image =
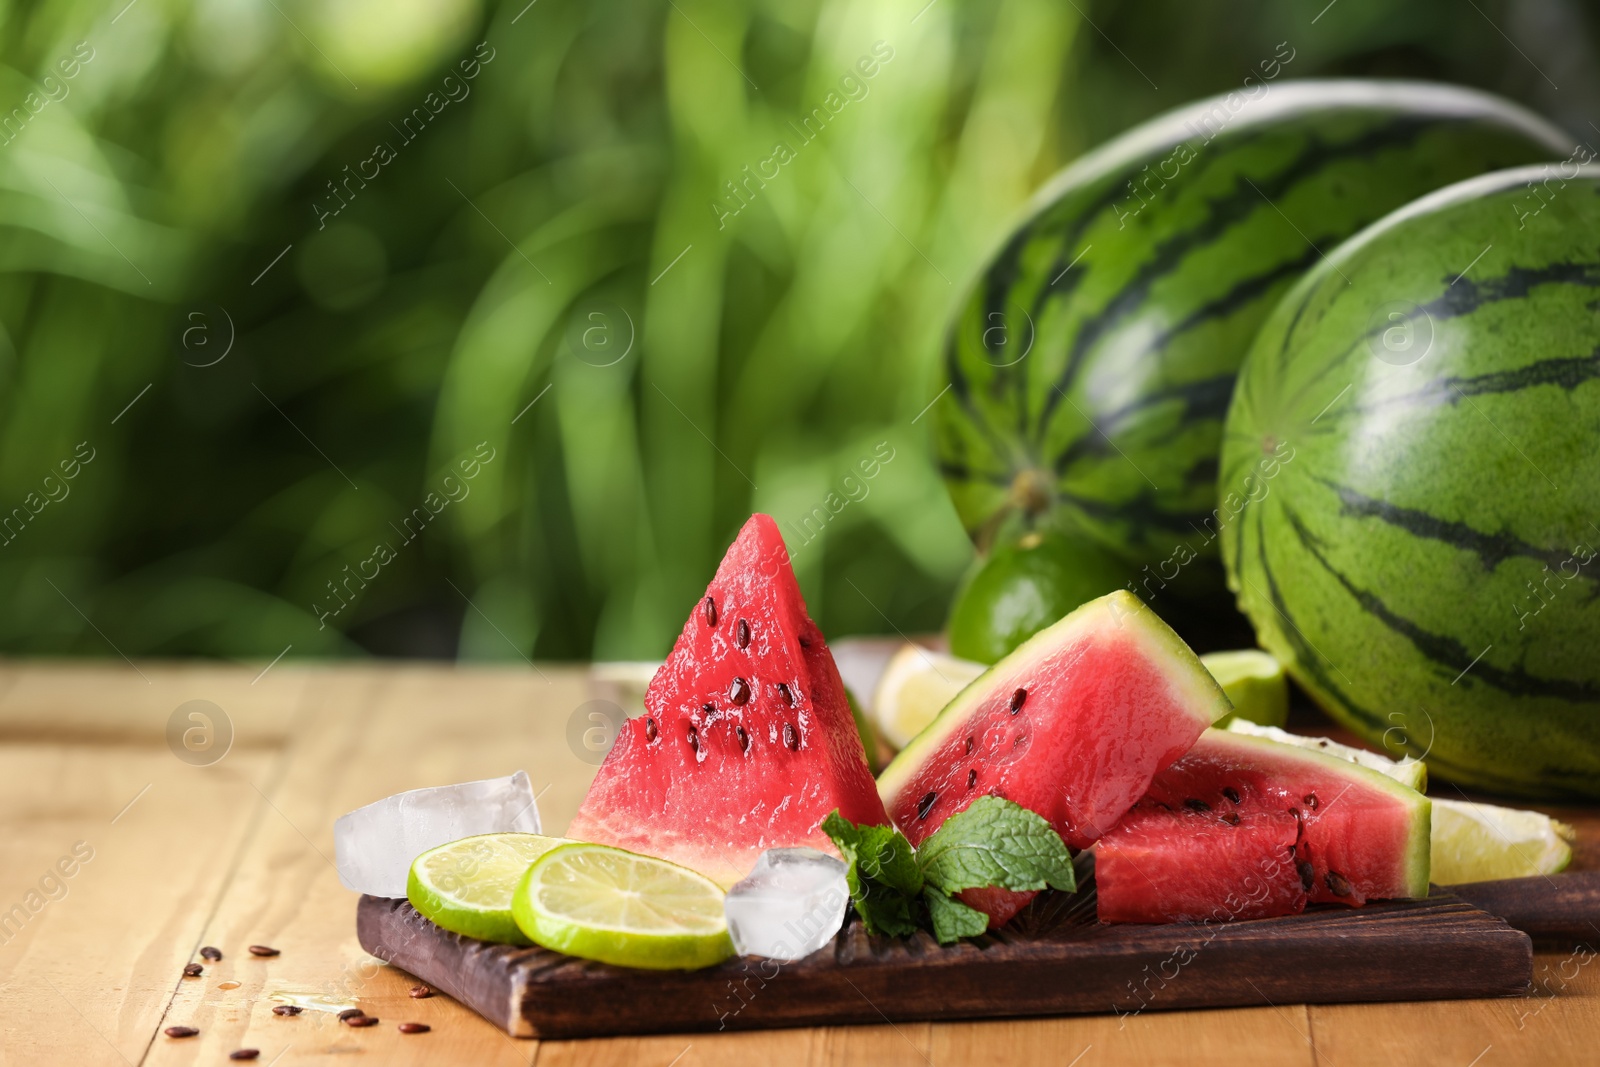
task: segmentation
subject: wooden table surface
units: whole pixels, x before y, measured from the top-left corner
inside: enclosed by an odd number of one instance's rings
[[[1214,1010],[988,1022],[827,1028],[760,1033],[538,1043],[512,1040],[448,998],[410,999],[410,977],[377,964],[355,942],[355,895],[339,884],[333,864],[332,822],[340,813],[403,789],[527,771],[535,783],[547,833],[564,829],[595,770],[567,745],[568,720],[591,695],[583,671],[570,667],[488,669],[427,665],[233,667],[220,665],[27,661],[0,665],[0,910],[0,1064],[214,1064],[238,1048],[259,1048],[261,1064],[637,1064],[682,1067],[779,1063],[957,1064],[1206,1065],[1396,1064],[1483,1067],[1509,1063],[1594,1064],[1600,1056],[1600,968],[1590,951],[1540,951],[1534,995],[1514,1000]],[[234,736],[226,755],[205,767],[182,762],[168,746],[168,722],[180,704],[207,700],[225,712]],[[363,1031],[341,1026],[326,1012],[272,1015],[273,995],[317,995],[357,1004],[383,1021]],[[218,946],[225,956],[196,979],[181,976],[202,945]],[[1577,864],[1600,868],[1593,837],[1586,839]],[[432,1032],[408,1037],[395,1029],[402,1020],[428,1023]],[[199,1036],[180,1040],[162,1034],[174,1024],[198,1027]],[[281,955],[256,959],[245,950],[251,944],[273,945]]]

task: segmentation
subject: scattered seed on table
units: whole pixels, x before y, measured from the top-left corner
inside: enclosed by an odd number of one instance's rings
[[[403,1033],[408,1034],[428,1033],[432,1028],[426,1024],[415,1022],[404,1022],[398,1025],[398,1030]]]
[[[242,1048],[229,1053],[229,1059],[236,1061],[245,1061],[257,1059],[260,1053],[258,1049],[250,1048]]]
[[[419,985],[411,988],[409,992],[410,998],[419,999],[430,997],[433,992],[430,987],[423,985]]]
[[[164,1033],[168,1036],[174,1038],[185,1038],[198,1035],[199,1031],[197,1028],[186,1026],[172,1026],[165,1029]]]
[[[303,1010],[302,1006],[286,1004],[273,1006],[272,1011],[275,1015],[288,1016],[292,1016],[300,1014]]]
[[[352,1018],[364,1016],[365,1012],[357,1007],[340,1011],[337,1016],[340,1021],[345,1021]]]
[[[252,945],[248,947],[249,954],[259,957],[274,957],[280,954],[279,950],[269,946],[259,945]]]
[[[213,962],[220,961],[223,957],[220,950],[212,946],[204,946],[199,951],[199,955],[206,960]]]
[[[203,972],[203,968],[201,964],[192,962],[185,965],[183,969],[183,974],[187,977],[195,977],[200,976]]]
[[[377,1025],[380,1021],[378,1017],[364,1015],[360,1015],[349,1018],[345,1020],[346,1025],[353,1027],[366,1027]]]

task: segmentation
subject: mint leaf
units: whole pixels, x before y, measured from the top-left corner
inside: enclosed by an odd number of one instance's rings
[[[974,801],[969,807],[946,820],[916,853],[926,883],[948,895],[965,889],[995,886],[1015,891],[1042,890],[1048,886],[1072,893],[1076,889],[1074,873],[1068,848],[1043,817],[1001,797],[983,796]]]
[[[926,903],[934,935],[940,944],[950,944],[964,937],[977,937],[987,930],[988,918],[984,913],[972,908],[930,885],[923,890],[923,898]]]
[[[910,842],[891,826],[858,825],[844,819],[836,809],[824,819],[821,826],[839,849],[847,866],[846,877],[853,904],[869,932],[908,937],[918,929],[915,905],[924,882]]]

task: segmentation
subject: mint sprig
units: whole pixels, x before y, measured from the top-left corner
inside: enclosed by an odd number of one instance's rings
[[[942,945],[984,933],[987,916],[953,898],[962,890],[992,886],[1015,891],[1041,890],[1050,887],[1069,892],[1076,890],[1069,850],[1043,817],[1002,798],[986,795],[949,819],[917,849],[894,827],[853,824],[834,811],[821,823],[847,862],[846,878],[853,902],[869,933],[908,936],[920,928],[930,930]]]

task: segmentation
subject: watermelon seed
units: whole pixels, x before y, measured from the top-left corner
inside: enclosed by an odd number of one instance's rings
[[[750,639],[750,628],[748,622],[742,618],[738,620],[736,628],[736,641],[737,645],[741,650],[748,646]]]
[[[657,740],[658,734],[658,729],[655,720],[651,717],[647,717],[645,730],[648,743],[653,742]]]
[[[776,687],[781,697],[786,705],[793,706],[794,702],[794,697],[786,683],[779,682]]]
[[[921,799],[918,805],[918,820],[925,820],[937,799],[937,792],[930,791]]]
[[[1222,790],[1223,795],[1231,802],[1235,804],[1240,803],[1241,798],[1239,793],[1231,787],[1224,787]]]
[[[736,732],[741,748],[742,752],[748,752],[750,741],[747,733],[742,726],[736,726]]]
[[[691,749],[698,754],[700,750],[700,744],[697,730],[693,725],[689,725],[687,732],[687,739]]]
[[[1310,890],[1314,884],[1314,870],[1310,862],[1306,861],[1302,861],[1297,864],[1297,870],[1303,886],[1306,890]]]
[[[1025,702],[1027,694],[1025,688],[1017,688],[1012,696],[1010,703],[1010,710],[1013,715],[1017,714],[1022,708]]]
[[[977,778],[977,773],[975,769],[970,769],[967,781],[967,787],[970,789],[975,786]]]
[[[1184,801],[1184,807],[1199,813],[1210,812],[1211,806],[1196,798],[1189,798]]]
[[[793,725],[786,722],[783,729],[784,744],[792,751],[797,751],[799,746],[798,736]]]
[[[1308,807],[1315,811],[1318,807],[1318,800],[1314,794],[1308,794],[1304,797],[1304,801]]]
[[[1238,813],[1233,811],[1229,811],[1222,816],[1223,821],[1233,826],[1238,826],[1240,823],[1240,817]]]
[[[749,683],[742,677],[736,676],[731,685],[729,695],[730,700],[737,706],[741,706],[747,703],[750,698],[751,690]]]
[[[965,753],[970,755],[973,752],[975,744],[973,737],[969,736],[966,740]]]
[[[1351,886],[1347,879],[1337,872],[1330,870],[1325,874],[1325,881],[1327,888],[1337,896],[1348,896],[1351,892]]]
[[[717,608],[713,597],[708,595],[704,601],[704,616],[707,623],[710,627],[715,627],[717,623]]]

